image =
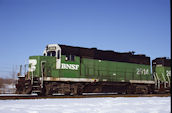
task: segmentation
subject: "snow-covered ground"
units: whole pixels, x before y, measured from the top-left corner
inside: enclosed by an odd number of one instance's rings
[[[5,94],[9,93],[10,94],[15,93],[16,89],[14,84],[3,84],[3,86],[4,87],[0,88],[0,94],[3,93],[1,94]]]
[[[66,99],[48,99],[18,100],[0,100],[0,113],[170,113],[171,111],[171,97],[135,97],[129,98],[120,97],[116,98],[82,98],[70,99],[72,98]]]

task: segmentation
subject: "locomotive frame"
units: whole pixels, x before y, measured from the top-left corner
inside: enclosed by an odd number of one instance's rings
[[[29,66],[28,73],[24,76],[19,76],[18,85],[16,83],[17,93],[25,93],[27,94],[32,93],[36,93],[40,95],[51,95],[55,93],[66,95],[80,95],[83,93],[107,93],[130,94],[138,94],[159,93],[163,93],[170,92],[170,79],[171,75],[162,75],[167,79],[161,79],[160,74],[156,73],[157,69],[153,68],[153,73],[155,74],[151,74],[150,61],[150,57],[143,55],[135,55],[134,52],[122,53],[110,51],[105,51],[94,48],[85,48],[54,44],[48,44],[44,51],[43,56],[29,56]],[[166,70],[171,71],[171,69],[168,64]],[[157,66],[155,63],[158,60],[154,60],[154,64],[153,67]],[[162,69],[164,66],[162,64]]]

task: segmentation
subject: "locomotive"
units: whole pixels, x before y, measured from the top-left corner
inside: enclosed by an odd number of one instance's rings
[[[29,64],[27,73],[23,77],[20,72],[18,82],[16,85],[16,93],[21,94],[27,94],[36,93],[39,95],[51,95],[55,94],[70,95],[81,95],[84,93],[107,93],[130,94],[138,94],[161,93],[166,93],[170,92],[171,70],[171,60],[166,58],[157,58],[152,61],[152,73],[151,70],[150,57],[143,54],[136,54],[132,51],[133,52],[124,52],[122,53],[109,50],[100,50],[96,48],[87,48],[70,46],[66,45],[56,44],[50,44],[46,46],[42,56],[29,56]]]

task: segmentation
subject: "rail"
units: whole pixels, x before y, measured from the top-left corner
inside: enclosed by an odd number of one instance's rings
[[[112,98],[119,97],[168,97],[172,95],[168,93],[169,94],[91,94],[79,95],[75,96],[71,95],[68,96],[62,95],[46,96],[40,96],[28,94],[22,94],[16,95],[18,94],[8,95],[0,95],[0,100],[9,100],[14,99],[12,100],[17,99],[43,99],[54,98],[52,99],[61,98],[97,98],[112,97]]]

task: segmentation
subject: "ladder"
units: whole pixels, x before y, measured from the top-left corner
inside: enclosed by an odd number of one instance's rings
[[[33,80],[32,89],[32,93],[40,94],[42,91],[41,84],[41,80],[40,82],[39,77],[34,77]]]

